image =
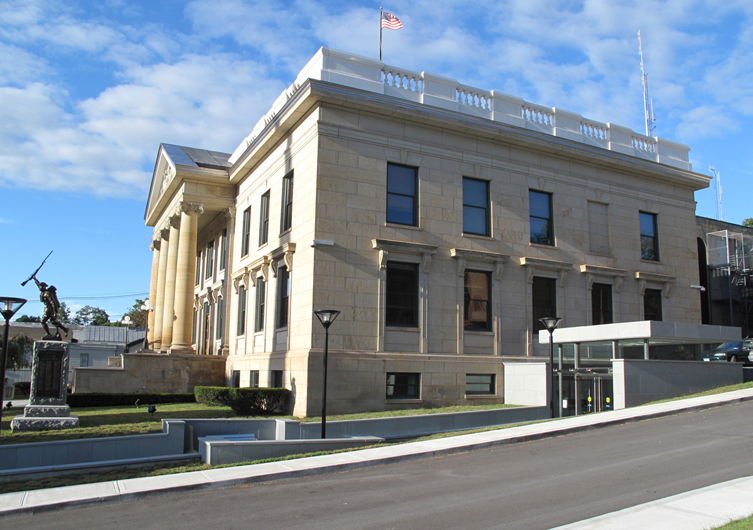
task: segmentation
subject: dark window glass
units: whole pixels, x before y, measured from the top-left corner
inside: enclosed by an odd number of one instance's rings
[[[241,256],[246,256],[249,252],[250,223],[250,217],[251,209],[249,206],[243,213],[242,233],[241,246]]]
[[[217,314],[216,321],[216,328],[215,339],[222,339],[224,336],[224,299],[219,297],[216,307]]]
[[[417,225],[417,207],[416,202],[417,196],[416,192],[417,184],[417,169],[393,164],[388,164],[387,169],[387,222],[415,226]]]
[[[200,348],[196,350],[205,355],[211,355],[211,312],[209,304],[205,303],[203,307],[203,320],[200,333],[201,337],[201,341]]]
[[[239,388],[240,386],[240,371],[234,370],[232,373],[231,387],[234,388]]]
[[[219,260],[220,258],[219,270],[223,270],[226,268],[227,252],[227,229],[223,229],[221,239],[220,253]]]
[[[205,273],[205,278],[208,279],[212,278],[214,270],[214,241],[211,241],[207,246],[206,250]]]
[[[196,343],[196,328],[197,328],[196,324],[197,318],[198,318],[196,309],[194,307],[193,312],[191,326],[191,343],[194,344]]]
[[[238,302],[239,306],[238,313],[238,335],[240,336],[245,334],[245,324],[246,302],[246,290],[244,286],[239,286],[238,297]]]
[[[640,212],[641,255],[643,260],[659,261],[659,252],[657,228],[657,218],[656,214]]]
[[[282,328],[288,326],[288,310],[290,290],[290,280],[288,271],[286,266],[280,266],[278,269],[278,276],[277,274],[278,283],[277,328]]]
[[[266,285],[263,277],[257,278],[256,291],[256,310],[255,331],[258,332],[264,329],[265,298],[265,287]]]
[[[387,399],[420,399],[420,374],[416,373],[387,373],[386,384],[386,395]]]
[[[644,320],[657,321],[662,321],[662,301],[661,297],[662,291],[654,289],[645,289],[644,296]]]
[[[554,235],[552,217],[552,194],[529,190],[530,226],[530,242],[534,243],[548,245],[554,245]]]
[[[89,365],[89,354],[80,354],[80,366],[83,367],[88,367]]]
[[[592,287],[592,324],[596,325],[613,323],[612,304],[612,286],[607,284],[594,283]]]
[[[283,370],[272,370],[271,373],[271,377],[270,388],[284,388],[283,381]]]
[[[495,374],[466,374],[466,389],[465,391],[466,395],[495,395]]]
[[[293,192],[293,175],[292,172],[283,178],[282,201],[281,224],[281,233],[289,230],[292,226],[292,214]]]
[[[250,371],[250,387],[253,388],[258,388],[259,386],[259,371],[257,370],[254,370]]]
[[[556,280],[548,278],[534,277],[532,286],[533,308],[533,328],[535,332],[547,328],[538,320],[541,318],[557,316],[556,303]]]
[[[393,326],[417,326],[418,322],[418,266],[414,264],[395,262],[388,262],[386,276],[386,308],[385,324]]]
[[[466,330],[491,330],[491,276],[489,272],[466,271],[464,283],[464,326]]]
[[[197,252],[196,259],[195,284],[195,285],[199,285],[201,276],[201,264],[202,266],[201,254]]]
[[[484,235],[490,235],[490,226],[488,182],[469,178],[463,178],[463,232],[466,233]]]
[[[259,239],[259,246],[267,243],[268,239],[269,211],[269,206],[270,192],[268,191],[262,195],[261,200],[260,216]]]

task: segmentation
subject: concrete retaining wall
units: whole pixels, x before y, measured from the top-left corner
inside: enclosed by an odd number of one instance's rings
[[[547,362],[528,362],[522,363],[504,362],[504,403],[538,407],[547,407],[547,375]]]
[[[678,361],[643,360],[614,359],[613,364],[614,404],[616,409],[636,406],[658,400],[682,396],[723,386],[743,383],[743,368],[741,363]]]
[[[106,368],[92,367],[74,368],[73,393],[89,393],[98,392],[121,393],[146,392],[169,393],[182,393],[193,392],[194,386],[225,386],[225,368],[226,358],[221,356],[187,355],[171,355],[147,353],[122,354],[122,362],[120,367],[110,367]]]

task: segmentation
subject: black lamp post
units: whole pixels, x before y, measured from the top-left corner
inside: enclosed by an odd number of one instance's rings
[[[328,356],[328,330],[330,326],[341,312],[337,310],[317,310],[313,312],[319,319],[325,330],[325,340],[323,360],[323,384],[322,407],[321,434],[322,439],[326,439],[326,412],[327,390],[327,378]]]
[[[546,317],[538,319],[546,328],[550,335],[549,370],[550,399],[549,400],[550,417],[554,418],[553,395],[554,370],[553,367],[553,335],[554,331],[560,323],[561,319],[560,317]]]
[[[27,299],[8,297],[0,297],[0,312],[5,320],[4,332],[2,346],[2,351],[0,354],[0,421],[2,414],[4,393],[5,389],[5,377],[7,358],[7,354],[9,334],[9,321],[18,310],[26,303]]]

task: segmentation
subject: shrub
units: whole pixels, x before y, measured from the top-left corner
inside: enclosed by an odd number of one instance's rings
[[[138,399],[139,405],[167,403],[188,403],[196,401],[194,394],[188,393],[95,393],[70,394],[67,395],[67,403],[71,408],[121,406],[134,405]]]
[[[229,406],[229,392],[231,389],[227,387],[201,386],[196,386],[194,389],[194,394],[197,402],[213,406]]]
[[[268,415],[281,409],[290,392],[289,390],[281,388],[229,388],[229,404],[233,411],[240,416]]]

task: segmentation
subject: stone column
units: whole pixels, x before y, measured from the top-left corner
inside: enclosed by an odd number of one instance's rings
[[[150,281],[149,299],[153,307],[155,306],[157,294],[157,288],[159,273],[160,249],[160,240],[156,239],[150,246],[153,253],[153,257]],[[147,312],[147,349],[154,340],[154,321],[155,319],[154,310]]]
[[[168,238],[169,232],[166,228],[159,231],[160,235],[160,247],[157,280],[156,297],[153,301],[154,309],[153,338],[152,349],[159,352],[162,342],[162,328],[164,304],[165,283],[167,268],[167,262],[169,242]]]
[[[198,221],[198,217],[203,211],[203,205],[194,203],[181,203],[180,236],[178,247],[177,274],[175,281],[175,296],[174,309],[176,317],[171,351],[177,351],[192,352],[191,341],[196,260]]]
[[[161,343],[161,350],[165,351],[170,348],[172,342],[174,321],[175,317],[174,308],[177,260],[179,248],[179,233],[178,224],[180,219],[178,215],[173,215],[169,221],[169,240],[165,281],[164,296]]]

